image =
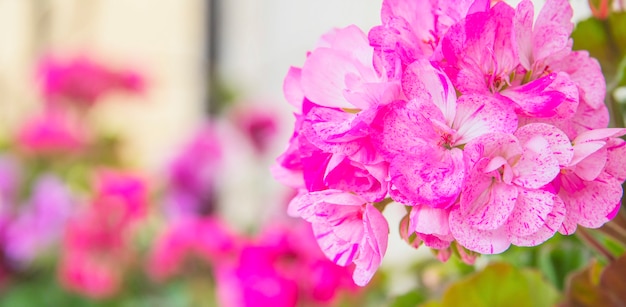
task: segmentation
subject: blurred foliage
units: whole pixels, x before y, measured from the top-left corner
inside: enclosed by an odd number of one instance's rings
[[[490,264],[483,270],[453,283],[444,293],[441,301],[430,301],[422,305],[427,307],[448,306],[530,306],[528,307],[552,306],[557,302],[559,295],[557,290],[543,278],[540,271],[529,269],[519,269],[509,263],[495,262]]]
[[[586,267],[569,278],[564,300],[561,306],[622,306],[626,305],[626,275],[626,254],[604,267],[600,263],[593,261]]]

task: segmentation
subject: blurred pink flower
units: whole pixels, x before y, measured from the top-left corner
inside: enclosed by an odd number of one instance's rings
[[[41,90],[48,103],[55,104],[70,102],[74,104],[90,106],[97,102],[97,100],[112,91],[142,92],[145,86],[143,77],[137,73],[131,70],[114,70],[83,56],[72,58],[65,60],[49,55],[42,58],[39,64],[38,71],[38,76],[41,82]]]
[[[130,240],[133,233],[133,227],[145,214],[147,207],[147,188],[143,180],[130,174],[118,173],[111,171],[101,171],[97,179],[96,190],[91,204],[85,211],[71,219],[67,227],[64,239],[63,253],[59,271],[61,282],[68,288],[91,297],[106,297],[112,295],[118,290],[123,277],[124,271],[133,255],[133,246]]]
[[[150,258],[148,271],[155,280],[163,280],[181,271],[184,262],[192,257],[198,258],[204,261],[208,264],[215,264],[230,256],[237,251],[242,240],[233,233],[218,219],[211,217],[203,217],[191,218],[177,220],[158,238],[154,245]]]
[[[168,174],[168,189],[166,199],[166,209],[168,216],[179,217],[203,215],[212,213],[215,209],[215,185],[218,175],[219,167],[221,162],[222,150],[220,142],[213,128],[209,123],[198,130],[194,137],[187,143],[169,165]]]
[[[351,279],[350,269],[338,266],[326,258],[314,241],[314,237],[310,227],[307,223],[296,221],[284,221],[271,224],[264,229],[256,239],[244,245],[237,258],[232,262],[227,262],[217,265],[216,271],[218,298],[220,306],[299,306],[303,305],[322,306],[335,303],[341,292],[346,291],[354,292],[358,289]]]
[[[19,211],[9,225],[6,231],[6,237],[5,248],[7,257],[20,264],[28,264],[40,253],[61,239],[65,226],[75,208],[73,197],[68,189],[60,179],[52,175],[48,174],[38,178],[34,185],[32,194],[28,202],[21,206]]]
[[[267,152],[278,133],[278,119],[276,113],[269,109],[263,109],[259,107],[247,107],[244,109],[240,110],[235,113],[234,118],[235,126],[245,135],[247,140],[252,144],[257,154],[263,154]]]
[[[24,123],[18,132],[17,137],[17,141],[20,147],[29,152],[40,154],[75,153],[84,149],[87,142],[87,137],[82,129],[70,121],[68,117],[58,112],[46,112],[45,114],[32,118]]]

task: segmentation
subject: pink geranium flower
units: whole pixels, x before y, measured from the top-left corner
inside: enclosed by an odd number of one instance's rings
[[[402,79],[403,89],[410,102],[397,101],[382,108],[374,122],[375,138],[379,142],[378,149],[390,164],[389,168],[392,186],[390,193],[393,199],[408,205],[428,205],[434,207],[446,207],[456,200],[466,176],[466,166],[461,146],[474,138],[486,133],[497,131],[511,133],[517,128],[517,118],[512,111],[495,100],[485,96],[473,95],[464,95],[457,99],[451,83],[442,71],[434,67],[427,60],[418,60],[408,67]]]
[[[556,215],[554,224],[558,225],[563,218],[562,202],[556,200],[556,195],[540,188],[550,183],[560,173],[559,160],[553,155],[553,148],[561,145],[560,140],[567,142],[566,136],[556,128],[547,126],[525,128],[535,131],[532,138],[527,138],[522,129],[518,130],[521,137],[505,134],[486,134],[468,143],[464,150],[474,166],[470,172],[469,177],[461,195],[459,205],[450,212],[450,228],[456,240],[465,247],[476,252],[489,254],[504,252],[513,241],[537,233],[549,221],[548,214]],[[553,231],[544,240],[552,236],[557,229],[554,225],[548,225]]]

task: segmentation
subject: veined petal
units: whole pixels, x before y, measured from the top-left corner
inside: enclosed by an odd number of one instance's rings
[[[484,134],[493,132],[512,133],[517,127],[517,117],[511,109],[502,105],[499,101],[494,98],[487,96],[470,94],[461,96],[457,102],[456,116],[451,127],[457,130],[457,139],[454,144],[465,144],[474,138]]]
[[[572,33],[573,25],[571,21],[573,14],[572,8],[568,0],[550,0],[545,3],[538,16],[533,31],[533,52],[535,61],[541,60],[567,47],[570,34]]]
[[[492,183],[486,190],[476,193],[477,187],[472,184],[469,180],[466,186],[472,186],[464,189],[462,194],[469,193],[472,188],[476,197],[470,198],[465,198],[461,195],[461,209],[467,224],[477,229],[488,230],[494,230],[500,228],[509,218],[514,209],[518,196],[518,188],[514,186],[501,183]]]
[[[606,172],[614,177],[619,181],[624,181],[626,178],[626,143],[623,139],[617,138],[610,138],[607,144],[608,156],[608,161],[605,168]]]
[[[562,71],[568,73],[571,79],[578,87],[581,99],[589,105],[593,109],[597,109],[604,106],[604,100],[606,93],[606,83],[599,64],[597,60],[590,57],[587,51],[576,51],[570,53],[563,58],[548,64],[554,71]]]
[[[376,147],[387,160],[392,160],[398,155],[404,155],[412,152],[413,148],[427,146],[433,146],[438,137],[430,121],[420,114],[407,106],[407,102],[403,101],[397,101],[381,108],[371,125],[373,138],[376,142]]]
[[[431,234],[444,237],[452,235],[450,233],[448,222],[449,216],[449,210],[445,209],[433,208],[423,205],[421,206],[413,206],[410,213],[409,231],[424,234]]]
[[[534,137],[539,135],[547,141],[549,145],[553,155],[557,160],[560,167],[568,166],[574,155],[574,150],[568,137],[564,132],[552,125],[540,123],[533,123],[520,127],[515,133],[515,135],[519,140],[523,144],[527,142]]]
[[[583,132],[578,135],[573,141],[574,144],[578,144],[592,141],[605,140],[612,137],[619,137],[626,134],[626,128],[605,128],[603,129],[596,129]]]
[[[508,233],[513,236],[518,237],[522,237],[530,235],[540,230],[546,223],[549,214],[553,211],[554,201],[554,194],[541,190],[536,190],[520,189],[515,208],[511,214],[506,224]]]
[[[458,207],[451,211],[449,222],[451,232],[459,244],[468,249],[483,254],[496,254],[504,252],[505,250],[509,248],[510,244],[505,232],[500,229],[492,230],[483,230],[475,228],[467,222],[466,216],[462,214]]]
[[[527,141],[523,145],[524,151],[520,159],[514,167],[518,174],[513,182],[518,185],[526,188],[537,189],[549,183],[559,174],[560,170],[559,164],[557,160],[553,155],[548,141],[541,136],[536,136]]]
[[[456,95],[455,90],[447,76],[440,70],[435,68],[427,59],[418,59],[406,68],[402,78],[402,87],[405,94],[408,99],[429,100],[440,109],[448,125],[451,125],[456,113]]]
[[[462,151],[458,149],[447,150],[437,148],[419,147],[414,149],[414,154],[397,155],[390,163],[390,170],[391,184],[397,189],[390,191],[392,198],[407,205],[423,204],[435,207],[447,207],[457,198],[465,178],[466,169]]]
[[[560,72],[558,73],[553,73],[520,86],[512,87],[505,90],[501,93],[504,102],[508,97],[518,108],[518,112],[533,117],[549,117],[558,116],[564,118],[571,117],[574,115],[578,105],[578,89],[565,73]]]
[[[609,220],[607,217],[614,211],[616,206],[619,206],[623,192],[620,182],[609,175],[602,173],[596,180],[589,182],[584,182],[584,188],[572,193],[560,193],[559,195],[566,205],[567,215],[578,224],[584,227],[591,228],[597,228],[601,226]]]
[[[345,266],[353,262],[358,252],[358,242],[351,242],[343,240],[334,234],[332,226],[326,224],[314,223],[312,226],[313,232],[320,248],[326,257],[338,265]]]
[[[356,284],[362,286],[366,285],[371,279],[381,263],[387,248],[388,242],[389,227],[387,222],[383,215],[373,205],[367,205],[363,214],[363,226],[365,230],[364,238],[360,245],[358,258],[355,261],[356,267],[353,274],[353,278]]]
[[[533,55],[532,32],[534,13],[534,7],[532,2],[528,0],[524,0],[519,3],[516,9],[515,17],[514,21],[515,35],[521,65],[528,71],[530,71],[532,67],[532,63],[534,62]]]
[[[552,206],[552,210],[547,216],[545,220],[545,224],[535,233],[525,236],[508,235],[512,244],[520,246],[536,246],[544,242],[553,236],[563,223],[566,213],[565,206],[562,200],[558,196],[554,195],[554,205]]]

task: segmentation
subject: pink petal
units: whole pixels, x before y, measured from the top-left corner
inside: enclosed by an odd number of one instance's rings
[[[358,242],[347,241],[340,238],[333,232],[333,227],[327,224],[315,223],[312,226],[314,235],[322,251],[326,256],[329,259],[338,265],[345,266],[353,262],[357,254],[359,245]]]
[[[612,137],[618,137],[623,136],[626,132],[626,128],[605,128],[603,129],[596,129],[583,132],[578,135],[573,141],[574,144],[578,144],[592,141],[596,141],[605,140]]]
[[[301,68],[291,67],[290,68],[284,80],[283,87],[283,92],[288,103],[300,110],[302,109],[302,103],[304,99],[304,93],[302,89],[300,84],[301,74]]]
[[[466,170],[462,151],[458,149],[447,150],[425,147],[415,147],[413,155],[398,155],[390,163],[390,171],[391,183],[395,189],[389,191],[393,199],[406,205],[413,205],[422,204],[437,207],[447,207],[457,198],[463,184]]]
[[[510,235],[509,238],[512,244],[520,246],[536,246],[551,238],[563,223],[566,212],[564,203],[558,196],[554,195],[554,205],[551,212],[547,216],[545,223],[538,231],[532,234],[522,237]],[[575,230],[575,223],[573,228]]]
[[[558,52],[567,47],[569,39],[573,26],[571,19],[573,15],[573,10],[568,0],[550,0],[545,3],[538,16],[533,31],[533,52],[535,61],[541,60],[553,54]]]
[[[485,157],[491,159],[500,156],[506,160],[515,159],[522,154],[522,149],[517,138],[510,134],[494,133],[489,133],[476,138],[465,145],[464,152],[465,157],[469,160],[470,165],[475,164],[480,158]]]
[[[456,106],[456,95],[455,90],[450,81],[442,71],[434,68],[430,62],[425,59],[419,59],[407,67],[402,77],[402,87],[405,94],[410,100],[414,99],[430,101],[440,109],[448,125],[450,125],[455,116]]]
[[[506,232],[500,229],[492,230],[482,230],[475,228],[467,222],[466,218],[457,207],[451,211],[449,223],[451,232],[459,244],[468,249],[483,254],[496,254],[501,253],[507,249],[511,245],[506,235]]]
[[[534,190],[520,189],[516,205],[506,224],[507,225],[506,229],[511,236],[522,237],[535,233],[546,224],[546,220],[549,214],[553,211],[554,201],[554,194],[541,190]]]
[[[425,234],[432,234],[444,237],[451,236],[448,224],[449,215],[449,211],[445,209],[432,208],[428,206],[413,206],[410,213],[410,220],[409,227],[410,231]],[[450,241],[452,241],[453,237],[450,237]]]
[[[372,123],[373,139],[377,140],[377,148],[387,160],[392,160],[396,155],[409,153],[417,146],[423,146],[431,143],[439,137],[435,132],[430,121],[420,114],[407,106],[407,102],[403,101],[397,101],[381,108],[377,116]]]
[[[591,228],[598,228],[608,221],[607,217],[620,203],[623,192],[620,182],[609,175],[601,174],[596,180],[589,182],[585,182],[584,188],[573,193],[560,193],[559,195],[566,205],[567,213],[578,224],[584,227]]]
[[[626,180],[626,142],[619,138],[610,138],[607,144],[608,156],[608,161],[606,165],[605,171],[609,174],[616,178],[618,181],[622,181]]]
[[[450,27],[442,42],[442,53],[446,60],[446,72],[457,89],[463,93],[485,93],[491,85],[492,81],[486,80],[485,75],[498,76],[507,75],[517,64],[517,53],[513,45],[513,18],[515,13],[513,9],[505,3],[499,2],[487,12],[480,12],[469,15],[463,20]]]
[[[539,135],[543,137],[548,143],[553,155],[559,163],[559,166],[563,167],[569,164],[574,154],[574,150],[569,139],[565,133],[559,129],[551,125],[540,123],[536,123],[532,124],[529,124],[519,128],[515,133],[515,135],[523,145],[535,136]]]
[[[548,141],[541,136],[537,136],[523,143],[524,151],[519,161],[514,167],[518,173],[517,177],[512,181],[516,184],[528,188],[535,189],[539,188],[551,182],[560,172],[560,168],[557,160],[553,155]]]
[[[518,188],[513,186],[502,183],[492,183],[492,177],[484,176],[481,178],[476,178],[470,177],[463,190],[460,203],[460,212],[463,214],[467,224],[477,229],[488,230],[494,230],[500,228],[507,220],[513,211],[518,197]]]
[[[607,161],[608,157],[608,153],[606,148],[602,148],[598,150],[587,156],[581,161],[574,165],[573,171],[577,175],[582,179],[588,181],[592,181],[596,179],[605,168]],[[584,144],[590,144],[589,142]]]
[[[389,229],[387,222],[383,215],[373,205],[367,205],[363,217],[363,223],[365,230],[365,234],[364,239],[361,243],[359,250],[359,256],[355,261],[356,267],[353,276],[355,283],[360,286],[364,286],[369,282],[380,265],[387,248]]]
[[[562,71],[568,73],[572,81],[574,81],[578,87],[581,99],[587,103],[593,109],[597,109],[604,106],[604,100],[606,93],[606,83],[599,64],[597,60],[590,57],[587,51],[575,51],[563,58],[549,63],[550,68],[556,71]]]
[[[521,64],[526,70],[530,71],[533,60],[532,45],[532,32],[534,13],[534,7],[532,2],[528,0],[524,0],[518,4],[515,15],[514,24],[516,41]]]
[[[564,118],[572,117],[574,115],[578,105],[578,89],[565,73],[560,72],[558,73],[553,73],[520,86],[511,87],[502,92],[503,100],[509,99],[518,106],[518,112],[525,114],[531,117],[549,117],[558,116]]]
[[[517,128],[517,117],[512,110],[504,106],[497,100],[491,97],[480,95],[464,95],[459,98],[455,117],[451,127],[457,130],[457,139],[454,144],[464,144],[468,142],[472,139],[481,135],[494,132],[511,133]]]

